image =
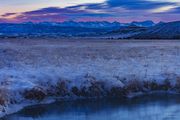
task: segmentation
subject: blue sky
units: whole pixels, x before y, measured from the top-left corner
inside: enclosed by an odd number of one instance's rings
[[[5,0],[7,1],[2,0],[0,6],[0,22],[26,22],[30,21],[34,22],[51,21],[59,22],[72,20],[77,21],[111,21],[111,22],[115,21],[124,22],[139,21],[148,20],[152,20],[156,22],[163,21],[175,21],[180,20],[180,0],[28,0]]]

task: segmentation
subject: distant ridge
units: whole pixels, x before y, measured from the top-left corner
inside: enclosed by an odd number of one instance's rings
[[[145,31],[131,37],[131,38],[140,39],[180,39],[180,21],[176,21],[174,22],[164,23],[160,23],[155,26],[149,28]]]

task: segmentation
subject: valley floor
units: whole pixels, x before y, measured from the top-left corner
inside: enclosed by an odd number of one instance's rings
[[[26,106],[34,104],[51,102],[60,99],[92,98],[103,97],[131,97],[142,94],[147,93],[160,91],[172,93],[180,93],[180,41],[176,40],[113,40],[90,38],[63,38],[61,39],[1,39],[0,44],[0,116],[17,111]]]

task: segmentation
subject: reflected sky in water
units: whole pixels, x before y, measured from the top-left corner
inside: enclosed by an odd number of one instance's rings
[[[179,120],[180,118],[180,97],[177,95],[152,95],[150,96],[146,96],[134,98],[130,100],[111,99],[101,100],[80,100],[72,102],[60,102],[47,105],[40,105],[36,106],[28,107],[18,113],[7,116],[1,120]]]

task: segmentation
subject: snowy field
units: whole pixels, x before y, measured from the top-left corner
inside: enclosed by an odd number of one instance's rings
[[[131,97],[152,92],[159,92],[180,93],[180,41],[172,40],[118,40],[112,40],[114,41],[92,39],[69,39],[68,40],[62,39],[43,39],[45,40],[37,39],[1,39],[0,44],[0,116],[14,112],[19,110],[25,106],[42,103],[47,103],[64,99],[68,100],[80,98],[118,97]]]

